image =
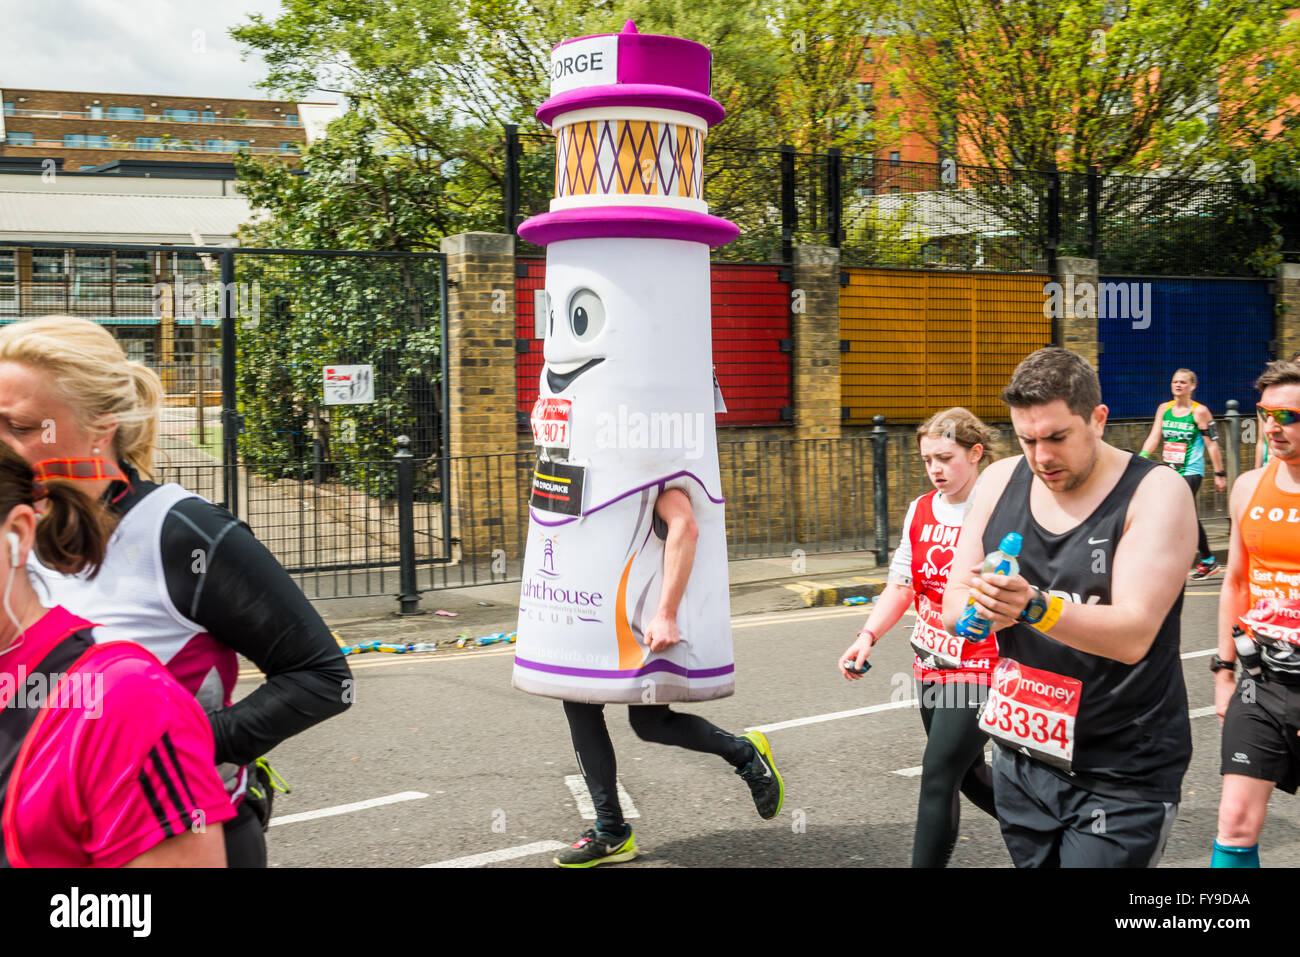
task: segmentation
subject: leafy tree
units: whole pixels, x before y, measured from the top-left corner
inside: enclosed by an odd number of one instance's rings
[[[1037,173],[1054,165],[1066,173],[1083,174],[1093,166],[1104,176],[1119,174],[1160,178],[1118,185],[1102,192],[1102,222],[1179,223],[1173,232],[1206,224],[1203,179],[1234,180],[1243,169],[1259,175],[1295,154],[1300,141],[1300,24],[1288,21],[1287,4],[1277,0],[1199,0],[1195,3],[1170,3],[1159,0],[894,0],[889,9],[891,31],[884,44],[890,78],[905,94],[892,116],[944,156],[959,157],[964,166],[1015,168]],[[978,204],[1022,234],[1043,237],[1046,211],[1042,191],[985,187],[972,188],[962,199]],[[1062,214],[1067,223],[1079,221],[1084,214],[1085,180],[1082,175],[1062,179]]]

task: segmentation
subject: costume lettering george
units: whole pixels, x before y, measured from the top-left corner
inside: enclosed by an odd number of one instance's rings
[[[708,127],[722,119],[724,109],[709,96],[710,54],[705,46],[679,38],[638,34],[630,21],[621,34],[567,40],[552,51],[552,94],[536,114],[557,136],[556,196],[549,211],[520,225],[520,236],[547,249],[545,361],[532,423],[540,449],[530,505],[513,684],[525,692],[582,702],[643,704],[714,699],[731,694],[734,686],[724,514],[716,442],[711,345],[709,248],[735,239],[737,227],[708,213],[702,194],[702,145]],[[687,494],[699,532],[694,561],[676,619],[682,641],[660,653],[649,652],[642,634],[658,608],[664,565],[663,528],[654,515],[657,497],[671,487]]]

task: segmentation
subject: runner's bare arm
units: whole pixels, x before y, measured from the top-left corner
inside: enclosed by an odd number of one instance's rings
[[[1223,458],[1217,441],[1204,434],[1203,439],[1215,473],[1224,472]],[[1200,405],[1195,408],[1194,419],[1199,429],[1206,429],[1213,423],[1213,416],[1208,407]]]
[[[223,868],[227,866],[224,835],[222,825],[217,823],[198,831],[184,831],[178,835],[164,840],[123,865],[124,867],[173,868],[183,867],[194,868]]]
[[[647,627],[644,638],[651,651],[660,651],[681,640],[676,621],[678,608],[692,569],[698,536],[698,529],[688,495],[680,489],[671,488],[658,495],[655,506],[656,513],[668,526],[664,549],[664,574],[659,605],[655,616]]]
[[[1024,456],[1012,456],[994,462],[985,470],[976,486],[970,508],[962,526],[944,595],[943,608],[943,622],[948,631],[954,633],[955,626],[968,600],[973,567],[979,566],[984,556],[983,537],[988,521],[1014,470]]]
[[[1147,454],[1154,454],[1160,447],[1162,435],[1162,417],[1168,403],[1161,403],[1157,408],[1152,427],[1140,451]]]
[[[1247,558],[1241,534],[1241,521],[1247,506],[1258,486],[1263,470],[1257,469],[1242,474],[1233,485],[1229,504],[1232,532],[1230,539],[1228,560],[1218,606],[1218,654],[1226,660],[1235,660],[1236,653],[1231,634],[1233,626],[1238,623],[1237,619],[1249,609],[1250,604]]]
[[[1134,665],[1146,656],[1165,617],[1183,589],[1195,551],[1197,537],[1194,506],[1188,484],[1172,469],[1152,469],[1139,485],[1129,505],[1126,528],[1112,555],[1111,604],[1065,603],[1049,637],[1079,651]],[[1016,602],[1013,608],[1004,600],[998,600],[993,627],[997,630],[1018,617],[1031,595],[1022,592],[1021,577],[985,576],[993,591]],[[1097,559],[1108,560],[1105,551]]]

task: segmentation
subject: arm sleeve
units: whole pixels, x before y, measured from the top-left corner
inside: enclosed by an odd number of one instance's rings
[[[198,703],[156,661],[143,659],[133,646],[129,656],[99,667],[104,681],[101,715],[85,722],[73,760],[84,818],[83,847],[93,866],[119,867],[167,839],[195,828],[228,821],[236,814],[212,760],[213,738],[209,723]]]
[[[254,663],[268,677],[265,683],[235,705],[210,715],[216,746],[216,763],[248,764],[289,737],[347,709],[352,698],[350,669],[328,627],[281,565],[244,525],[223,508],[193,497],[175,505],[163,523],[162,548],[168,590],[175,607],[218,640]],[[195,549],[206,556],[202,573],[194,573]]]
[[[912,583],[912,559],[910,537],[910,527],[914,516],[916,505],[916,499],[909,504],[900,535],[899,545],[892,558],[889,568],[888,583],[910,587]]]

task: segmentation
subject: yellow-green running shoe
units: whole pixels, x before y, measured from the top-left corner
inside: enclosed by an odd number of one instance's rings
[[[782,807],[784,796],[783,781],[775,765],[769,743],[761,732],[753,731],[740,735],[753,745],[757,753],[756,757],[748,764],[735,770],[748,784],[760,817],[769,820],[776,817]]]
[[[580,839],[569,848],[559,853],[553,860],[557,866],[573,868],[587,868],[602,864],[624,862],[634,859],[638,853],[634,832],[630,826],[625,825],[626,835],[616,835],[594,829],[585,830]]]

